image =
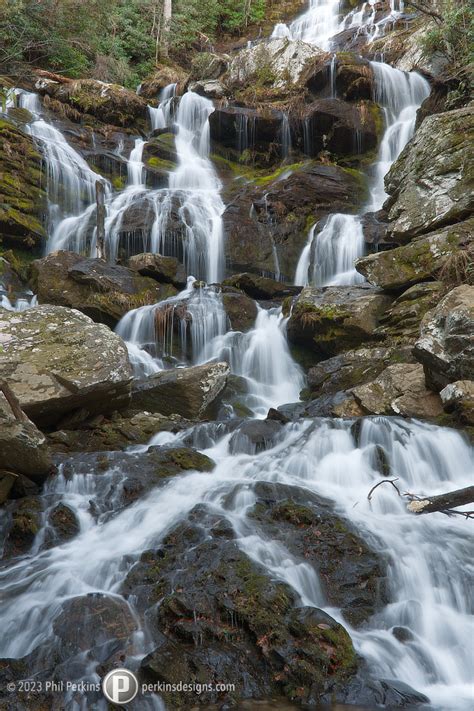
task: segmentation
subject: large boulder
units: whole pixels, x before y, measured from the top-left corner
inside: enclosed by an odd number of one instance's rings
[[[283,299],[289,296],[297,295],[301,291],[301,287],[288,285],[280,281],[246,272],[246,273],[236,274],[224,280],[223,285],[236,287],[244,292],[253,299],[269,300],[276,299]]]
[[[440,395],[444,410],[448,413],[453,413],[459,422],[463,425],[474,426],[474,382],[470,380],[452,382],[440,391]]]
[[[223,289],[222,300],[224,308],[226,312],[230,328],[235,331],[246,331],[250,329],[254,326],[257,315],[257,305],[254,300],[238,289],[228,287]]]
[[[216,399],[225,387],[230,369],[227,363],[220,362],[185,368],[180,368],[157,373],[144,380],[136,381],[133,386],[132,401],[133,407],[166,415],[178,414],[186,418],[193,419],[204,417],[208,408]]]
[[[101,259],[87,258],[72,252],[58,251],[34,262],[31,266],[31,285],[38,298],[39,303],[70,307],[81,311],[95,320],[114,326],[129,310],[148,304],[153,304],[177,293],[175,288],[170,284],[160,284],[154,279],[141,275],[139,271],[122,266],[110,264]]]
[[[227,86],[234,90],[248,87],[256,94],[263,90],[278,90],[284,92],[296,87],[304,77],[309,65],[325,54],[322,50],[299,40],[290,40],[286,38],[278,38],[256,44],[240,51],[231,61],[226,79]]]
[[[406,147],[387,175],[385,181],[389,197],[386,204],[390,223],[389,228],[393,241],[405,243],[417,235],[424,234],[465,219],[474,210],[474,195],[472,189],[472,165],[474,161],[474,143],[473,139],[474,117],[471,106],[427,117],[412,140]]]
[[[354,398],[365,414],[386,415],[394,415],[406,417],[416,417],[426,419],[434,419],[441,415],[443,410],[440,396],[426,388],[423,368],[421,364],[398,363],[388,366],[374,381],[356,387],[351,391]]]
[[[281,132],[283,116],[282,112],[271,108],[258,109],[230,106],[218,107],[209,117],[210,133],[215,149],[219,151],[230,148],[240,153],[246,150],[261,152],[268,150],[270,144],[277,144],[281,146]]]
[[[190,425],[187,420],[175,415],[169,417],[158,413],[142,412],[126,412],[120,413],[114,413],[109,418],[99,415],[78,424],[71,424],[72,429],[68,428],[68,423],[59,423],[60,429],[49,434],[48,441],[51,450],[58,452],[89,452],[116,451],[125,449],[133,445],[148,443],[152,437],[162,431],[173,432],[178,432]]]
[[[413,360],[408,350],[403,351],[388,347],[377,347],[375,348],[361,348],[356,350],[348,351],[323,361],[310,368],[308,372],[308,388],[313,396],[333,394],[343,391],[374,379],[389,365],[402,355],[407,362]]]
[[[11,404],[0,390],[0,469],[25,475],[37,484],[42,484],[52,469],[52,462],[49,452],[45,435],[41,432],[37,428],[18,407],[18,403]],[[12,478],[11,485],[15,482]]]
[[[366,195],[366,182],[363,175],[356,171],[319,163],[310,163],[258,185],[250,184],[239,191],[229,202],[223,215],[228,265],[232,272],[255,272],[278,277],[289,282],[293,281],[298,261],[306,241],[309,227],[332,212],[352,212],[362,203]]]
[[[367,278],[370,283],[386,290],[398,290],[405,289],[417,283],[436,277],[443,266],[450,258],[456,258],[461,248],[471,242],[474,229],[474,219],[470,219],[464,222],[447,227],[426,236],[417,238],[408,244],[397,248],[380,252],[358,259],[355,264],[356,269]]]
[[[235,685],[232,695],[234,701],[285,695],[290,698],[318,698],[325,692],[351,679],[357,667],[357,661],[350,638],[344,628],[322,610],[297,606],[294,593],[286,584],[268,575],[267,571],[240,551],[233,537],[232,528],[223,516],[214,514],[202,506],[191,511],[188,520],[175,527],[164,539],[161,549],[147,551],[127,576],[121,592],[136,595],[137,607],[146,611],[156,648],[142,661],[141,672],[146,679],[174,683],[184,678],[192,682],[204,678],[223,678]],[[191,697],[171,687],[163,694],[169,708],[186,707]],[[207,707],[230,698],[208,687],[199,697],[199,704]]]
[[[340,156],[364,153],[375,149],[383,130],[383,116],[379,107],[371,101],[364,101],[353,105],[339,99],[317,99],[305,108],[299,131],[295,141],[305,154],[315,156],[323,149]]]
[[[141,253],[131,257],[128,262],[128,267],[144,276],[150,277],[160,282],[173,284],[176,288],[181,288],[186,285],[187,279],[183,265],[174,257],[165,257],[161,255],[152,253]]]
[[[230,60],[230,56],[225,54],[218,54],[214,52],[201,52],[194,55],[191,65],[190,73],[189,77],[190,81],[209,80],[217,80],[227,71]]]
[[[365,99],[372,99],[374,92],[374,74],[369,60],[353,52],[338,52],[334,55],[323,56],[306,72],[305,84],[312,94],[316,96],[326,97],[334,93],[345,101],[351,101]]]
[[[433,389],[440,390],[450,383],[460,380],[469,380],[474,378],[474,343],[472,335],[474,331],[474,286],[463,285],[451,290],[439,303],[435,308],[427,313],[422,320],[420,337],[415,345],[414,352],[415,356],[424,366],[427,384]]]
[[[444,293],[445,287],[441,282],[426,282],[416,284],[405,291],[400,295],[380,318],[380,324],[374,332],[389,344],[399,349],[406,345],[412,347],[419,336],[422,319],[429,310],[435,307]]]
[[[108,412],[118,408],[129,402],[132,371],[124,342],[106,326],[97,324],[80,312],[59,306],[39,306],[19,313],[0,310],[0,380],[6,380],[18,399],[23,410],[38,425],[48,425],[58,421],[65,413],[80,410],[90,413]]]
[[[148,100],[157,101],[162,90],[167,86],[171,84],[176,84],[178,89],[182,90],[188,79],[188,73],[181,67],[177,65],[168,64],[157,67],[153,74],[146,78],[140,85],[138,92],[140,96]]]
[[[60,102],[68,105],[81,114],[92,115],[101,122],[124,127],[134,126],[138,122],[145,122],[147,118],[147,102],[135,92],[127,89],[122,86],[91,79],[83,79],[58,82],[43,76],[39,77],[35,85],[40,94],[45,94]]]
[[[44,183],[42,172],[42,159],[34,144],[33,139],[12,123],[2,118],[0,122],[0,237],[2,244],[40,251],[46,236],[42,220],[42,216],[46,208],[45,192],[41,187]]]
[[[375,331],[382,315],[391,303],[391,299],[380,290],[365,285],[342,287],[325,287],[319,288],[305,287],[294,303],[288,323],[288,339],[294,343],[309,346],[324,356],[333,356],[344,351],[359,347],[370,341],[378,340]]]

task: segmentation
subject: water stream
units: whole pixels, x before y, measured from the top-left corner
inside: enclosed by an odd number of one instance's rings
[[[123,582],[143,551],[157,547],[169,531],[200,502],[229,520],[241,550],[268,570],[270,576],[290,584],[303,605],[321,607],[344,624],[374,677],[402,680],[428,696],[437,711],[466,711],[472,707],[472,608],[468,579],[473,572],[468,522],[439,514],[417,517],[409,514],[391,487],[380,487],[370,503],[366,493],[382,478],[377,461],[381,450],[402,491],[434,494],[471,485],[474,462],[470,448],[459,432],[419,422],[384,417],[368,417],[360,420],[324,419],[302,420],[284,425],[268,450],[259,452],[242,438],[237,442],[213,423],[197,425],[177,434],[159,433],[148,445],[192,444],[216,462],[213,472],[182,474],[155,488],[127,508],[122,506],[118,495],[128,467],[111,466],[100,474],[87,457],[68,471],[65,465],[45,485],[43,522],[29,555],[1,563],[0,657],[19,658],[39,649],[44,658],[54,654],[56,642],[53,626],[65,602],[80,595],[104,593],[127,605],[138,626],[124,666],[134,669],[153,646],[147,626],[139,621],[132,597],[125,601],[121,594]],[[178,99],[173,84],[161,94],[159,107],[149,109],[151,131],[175,130],[177,162],[166,188],[149,190],[146,185],[145,140],[137,137],[127,161],[127,185],[119,194],[91,168],[48,120],[35,96],[23,92],[19,101],[34,114],[28,129],[41,148],[47,167],[51,235],[48,250],[69,249],[95,255],[95,184],[98,179],[105,183],[107,253],[114,260],[127,240],[124,221],[130,208],[144,200],[154,214],[151,227],[143,236],[143,249],[164,254],[179,254],[190,276],[186,288],[167,300],[128,312],[115,329],[126,341],[136,376],[143,377],[167,368],[225,360],[247,386],[243,401],[255,418],[265,418],[269,408],[297,401],[305,382],[302,371],[292,358],[286,339],[286,321],[280,308],[258,308],[254,327],[244,333],[230,329],[219,283],[224,273],[221,184],[209,158],[209,118],[213,103],[189,91]],[[257,499],[255,488],[259,481],[295,486],[333,501],[334,507],[386,561],[391,600],[360,629],[352,629],[337,610],[329,606],[318,572],[307,562],[292,555],[284,539],[269,540],[250,513]],[[377,101],[384,109],[386,128],[370,178],[370,197],[362,212],[377,211],[385,199],[383,178],[413,133],[416,110],[429,91],[427,83],[416,73],[407,74],[373,61]],[[320,285],[357,283],[354,260],[363,253],[364,243],[360,216],[336,213],[311,228],[297,268],[295,283]],[[330,39],[341,27],[338,1],[312,0],[309,11],[289,26],[275,28],[276,36],[294,36],[330,49]],[[61,501],[75,511],[80,531],[71,541],[44,550],[48,512]],[[83,654],[67,670],[78,680],[99,681],[101,660]],[[74,711],[107,710],[106,700],[98,697],[76,700],[66,696],[63,703]],[[374,27],[375,2],[368,2],[341,21]],[[158,696],[147,696],[135,708],[163,711],[164,705]],[[34,303],[11,303],[2,291],[2,306],[19,310]],[[291,151],[289,124],[281,123],[287,152]],[[180,238],[171,236],[170,221],[179,222]],[[393,632],[401,626],[409,632],[402,643]],[[124,457],[147,450],[147,445],[132,448]],[[391,3],[392,15],[403,11],[402,3]]]

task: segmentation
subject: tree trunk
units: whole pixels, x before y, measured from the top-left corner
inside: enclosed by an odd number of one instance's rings
[[[96,244],[96,253],[98,258],[106,259],[105,242],[105,197],[104,186],[101,181],[96,181],[95,187],[96,191],[96,203],[97,221]]]
[[[168,57],[169,53],[169,36],[171,27],[172,11],[172,0],[164,0],[163,7],[163,16],[162,39],[162,44],[161,53],[164,57]]]
[[[474,503],[474,486],[469,487],[444,494],[428,497],[421,499],[416,499],[407,504],[407,511],[418,514],[446,511],[451,511],[453,508],[464,505]],[[456,512],[461,514],[464,512]]]

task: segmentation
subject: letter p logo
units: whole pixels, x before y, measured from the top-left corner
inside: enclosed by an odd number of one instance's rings
[[[103,680],[102,685],[103,692],[106,699],[117,705],[125,705],[134,699],[138,692],[139,685],[136,676],[128,670],[124,669],[115,669],[108,673]]]

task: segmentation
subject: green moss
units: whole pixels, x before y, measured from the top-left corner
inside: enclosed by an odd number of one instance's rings
[[[168,160],[155,156],[146,159],[146,165],[151,168],[169,171],[173,170],[175,167],[175,163],[169,160]]]
[[[309,526],[313,523],[315,518],[312,510],[305,506],[296,503],[292,501],[284,501],[275,506],[272,510],[272,519],[286,521],[295,525]]]

